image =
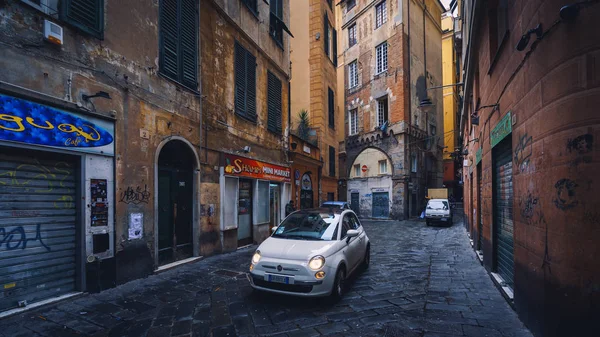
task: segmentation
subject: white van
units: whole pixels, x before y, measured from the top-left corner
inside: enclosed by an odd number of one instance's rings
[[[439,222],[447,224],[449,226],[451,226],[453,222],[452,217],[452,213],[450,205],[448,199],[430,199],[427,204],[425,215],[426,222],[427,226],[434,222]]]

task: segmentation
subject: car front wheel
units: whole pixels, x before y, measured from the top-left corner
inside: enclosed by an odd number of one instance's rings
[[[367,270],[370,264],[370,246],[367,246],[367,251],[366,249],[365,255],[363,261],[363,269]]]
[[[346,275],[345,274],[345,270],[341,267],[337,270],[332,292],[332,299],[335,301],[340,300],[343,295],[344,289],[345,279]]]

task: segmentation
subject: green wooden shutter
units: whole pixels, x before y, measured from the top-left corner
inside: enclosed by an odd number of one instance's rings
[[[324,19],[324,26],[323,24],[324,32],[324,47],[325,53],[328,57],[329,55],[329,26],[328,17],[326,13],[325,12]]]
[[[332,39],[333,41],[332,50],[333,48],[332,54],[333,52],[333,63],[336,67],[337,65],[337,33],[335,29],[332,30],[333,35]]]
[[[333,128],[334,126],[334,93],[331,88],[328,88],[328,117],[329,127]]]
[[[272,73],[267,71],[268,77],[268,130],[280,134],[282,130],[282,86],[281,81]]]
[[[198,14],[197,1],[195,0],[181,0],[180,13],[180,40],[179,38],[181,55],[180,66],[180,75],[179,77],[182,84],[193,89],[197,89],[197,58],[198,46],[197,48],[198,31],[197,12]]]
[[[103,39],[104,17],[104,0],[62,0],[61,5],[61,19],[70,25],[75,27],[98,38]]]
[[[178,69],[179,59],[178,24],[178,11],[179,0],[162,0],[160,8],[159,39],[160,48],[159,63],[160,72],[171,79],[177,79],[179,73]]]
[[[245,116],[247,111],[246,106],[246,54],[245,49],[236,42],[234,50],[235,74],[235,109],[238,114]]]
[[[247,116],[250,119],[254,121],[256,120],[256,59],[250,52],[246,50],[246,76],[247,94],[246,98]]]

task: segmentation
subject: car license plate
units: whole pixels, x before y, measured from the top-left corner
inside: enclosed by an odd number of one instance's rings
[[[266,274],[265,277],[266,281],[271,282],[287,284],[294,284],[294,278],[292,277],[281,276],[279,275]]]

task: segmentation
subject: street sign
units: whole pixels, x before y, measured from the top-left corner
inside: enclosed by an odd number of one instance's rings
[[[368,168],[366,165],[363,165],[362,167],[362,171],[363,173],[367,172]]]

